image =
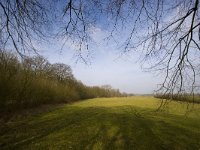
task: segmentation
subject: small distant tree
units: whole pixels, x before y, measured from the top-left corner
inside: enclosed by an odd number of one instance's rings
[[[111,90],[112,88],[112,86],[110,85],[102,85],[101,87],[107,90]]]

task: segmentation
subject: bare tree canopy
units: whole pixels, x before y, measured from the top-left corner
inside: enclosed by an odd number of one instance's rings
[[[0,1],[0,48],[1,50],[10,49],[13,47],[22,57],[25,51],[32,51],[36,52],[35,45],[34,47],[35,42],[40,40],[45,37],[44,32],[45,34],[45,30],[44,26],[46,26],[47,22],[47,12],[45,6],[44,8],[44,4],[37,0],[4,0]]]
[[[116,37],[118,32],[123,33],[124,29],[130,31],[123,43],[122,48],[122,53],[127,53],[131,51],[138,51],[143,57],[143,61],[149,63],[149,69],[152,70],[161,72],[165,75],[163,84],[160,86],[160,90],[166,94],[169,93],[183,93],[188,92],[192,93],[199,92],[200,74],[200,23],[199,0],[143,0],[139,1],[133,0],[108,0],[104,1],[98,0],[77,0],[57,1],[60,10],[64,10],[59,14],[53,11],[47,11],[50,9],[38,0],[17,0],[13,1],[9,0],[2,0],[0,3],[0,36],[0,48],[5,50],[8,45],[12,44],[15,49],[21,54],[22,52],[30,49],[35,50],[32,42],[39,37],[44,37],[43,31],[49,18],[46,16],[60,15],[62,23],[56,23],[58,32],[58,35],[62,36],[65,40],[71,39],[76,44],[79,55],[82,59],[81,53],[83,49],[89,50],[91,42],[91,27],[100,25],[110,32],[108,39]],[[51,15],[46,14],[51,13]]]

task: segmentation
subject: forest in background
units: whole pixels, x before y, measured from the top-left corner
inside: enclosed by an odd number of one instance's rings
[[[0,110],[14,110],[18,109],[35,107],[43,104],[62,103],[67,103],[75,101],[80,100],[99,97],[111,97],[128,96],[124,92],[123,94],[117,89],[113,89],[111,86],[107,85],[99,87],[100,86],[87,86],[82,83],[75,78],[72,73],[72,69],[68,65],[61,63],[57,63],[51,64],[48,60],[41,56],[36,56],[23,58],[18,58],[15,54],[10,52],[0,51]]]

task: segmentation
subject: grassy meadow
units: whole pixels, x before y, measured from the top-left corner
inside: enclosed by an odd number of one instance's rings
[[[165,149],[170,150],[174,149],[179,150],[183,150],[187,149],[196,150],[200,149],[200,104],[190,104],[178,102],[171,102],[159,111],[156,111],[160,104],[160,100],[152,97],[138,96],[132,96],[134,97],[114,98],[103,98],[89,99],[84,101],[67,104],[53,110],[35,115],[29,116],[23,119],[14,119],[0,124],[0,149],[28,149],[32,150],[47,149],[59,149],[92,150],[115,150],[120,149],[124,150],[133,149],[137,149],[141,150],[146,149],[150,150],[159,149]]]

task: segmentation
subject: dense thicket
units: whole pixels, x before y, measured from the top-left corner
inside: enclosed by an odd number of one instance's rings
[[[0,52],[0,106],[1,110],[6,109],[20,108],[27,107],[32,107],[37,106],[42,104],[51,103],[70,102],[78,100],[92,98],[97,97],[101,97],[122,96],[119,90],[115,90],[107,86],[103,87],[90,87],[85,85],[79,81],[76,80],[73,75],[70,66],[60,63],[51,64],[44,58],[40,56],[29,57],[22,59],[18,59],[17,56],[12,53],[4,52]]]

